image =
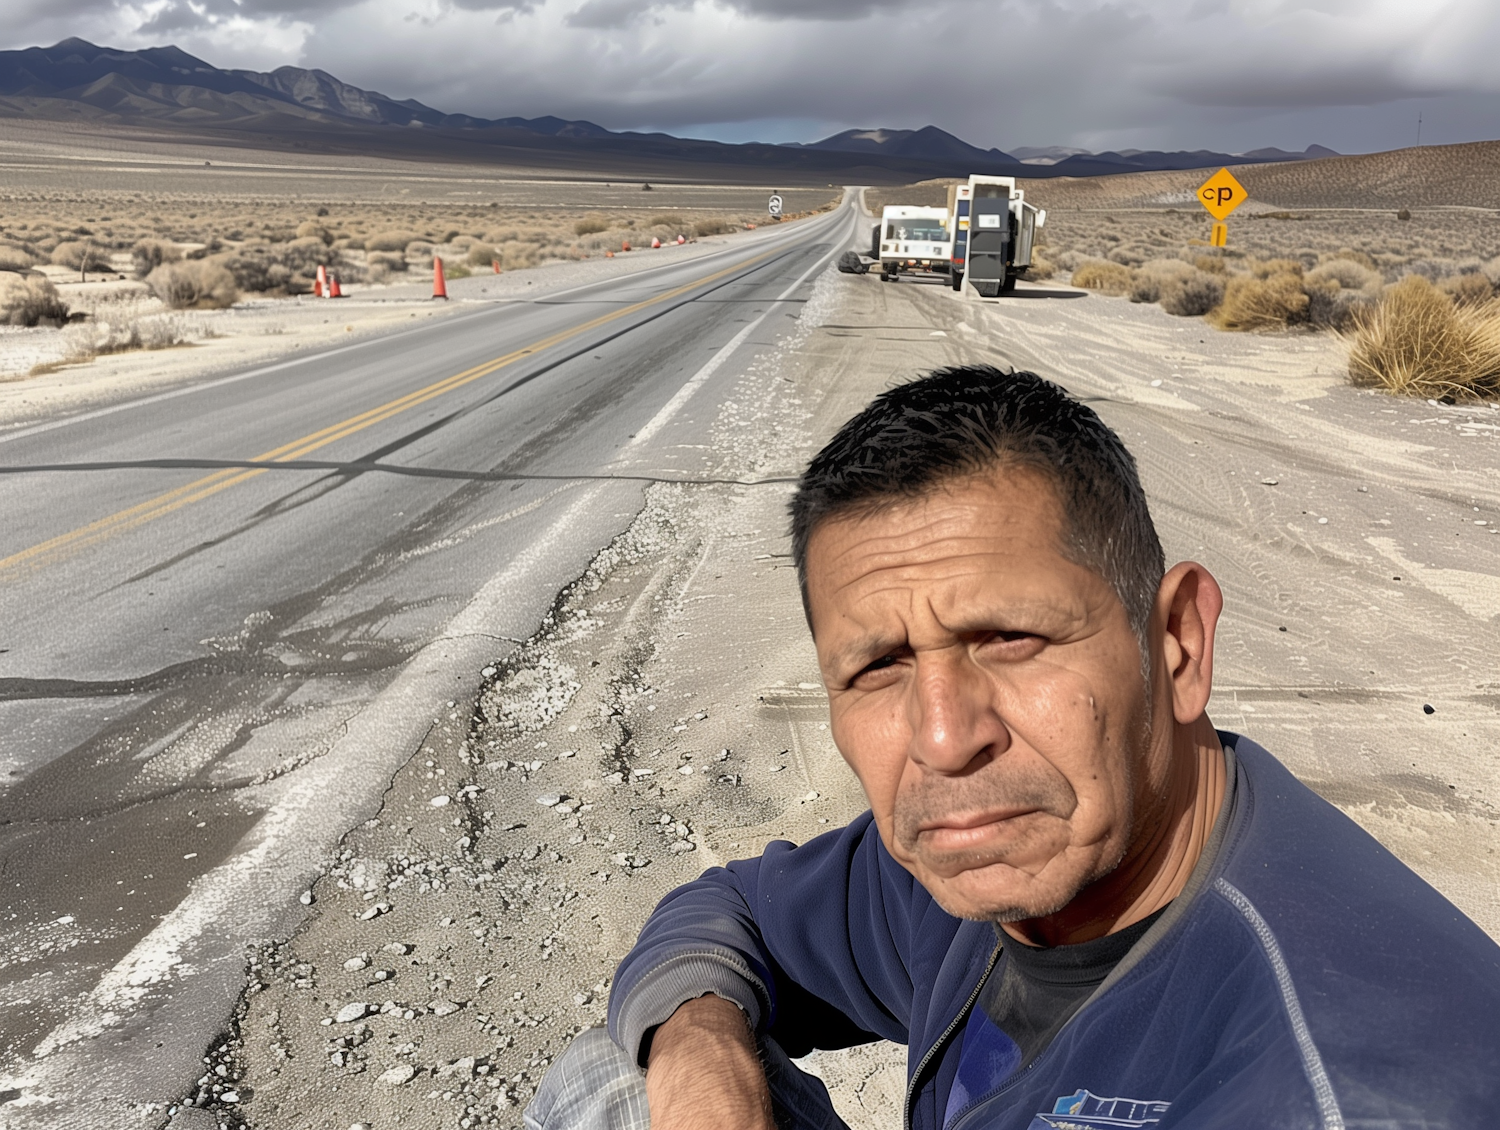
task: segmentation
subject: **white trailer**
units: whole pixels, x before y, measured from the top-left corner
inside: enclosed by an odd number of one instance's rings
[[[952,250],[951,211],[945,208],[901,205],[888,205],[883,210],[878,246],[882,281],[894,281],[903,273],[949,274]]]
[[[951,186],[949,196],[950,227],[953,232],[950,272],[954,290],[960,290],[966,277],[980,297],[994,297],[1013,290],[1017,278],[1030,268],[1036,232],[1044,226],[1046,213],[1025,202],[1023,190],[1017,188],[1014,177],[972,175],[966,184]]]

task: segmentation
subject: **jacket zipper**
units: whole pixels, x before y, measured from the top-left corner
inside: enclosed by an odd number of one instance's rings
[[[923,1073],[934,1057],[943,1047],[966,1019],[980,995],[1002,952],[1003,943],[997,942],[982,975],[959,1014],[954,1018],[922,1057],[908,1084],[904,1106],[903,1125],[905,1130],[911,1130],[912,1124],[911,1117],[912,1101]]]

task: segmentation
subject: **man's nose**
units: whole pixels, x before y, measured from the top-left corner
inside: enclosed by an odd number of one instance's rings
[[[980,755],[994,756],[1004,752],[1010,744],[1010,732],[995,707],[989,678],[972,660],[964,647],[957,647],[919,654],[908,707],[911,730],[911,758],[930,770],[941,773],[961,773]]]

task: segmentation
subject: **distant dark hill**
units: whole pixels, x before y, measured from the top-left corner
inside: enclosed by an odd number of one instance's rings
[[[730,144],[655,134],[611,131],[591,122],[553,117],[488,119],[439,111],[411,99],[401,100],[350,85],[322,70],[285,66],[269,73],[220,69],[173,46],[133,51],[116,50],[71,37],[51,47],[0,52],[0,117],[106,123],[186,140],[196,137],[223,143],[554,169],[647,179],[726,179],[752,183],[900,183],[935,177],[995,173],[1029,177],[1094,176],[1128,171],[1189,169],[1304,158],[1275,149],[1239,156],[1211,152],[1071,154],[1053,164],[1024,164],[999,149],[980,149],[932,125],[916,130],[864,129],[847,131],[808,145]]]
[[[1007,166],[1019,164],[1015,158],[997,149],[982,150],[935,126],[929,126],[916,130],[852,129],[804,146],[793,147],[836,152],[865,153],[891,155],[920,160],[967,161],[978,167]]]

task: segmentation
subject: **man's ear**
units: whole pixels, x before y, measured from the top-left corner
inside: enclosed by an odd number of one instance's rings
[[[1164,670],[1170,682],[1174,717],[1179,724],[1191,724],[1204,714],[1212,689],[1213,649],[1215,629],[1223,604],[1222,592],[1216,580],[1204,566],[1190,561],[1175,565],[1164,577],[1159,588],[1155,610],[1158,623],[1163,625]]]

